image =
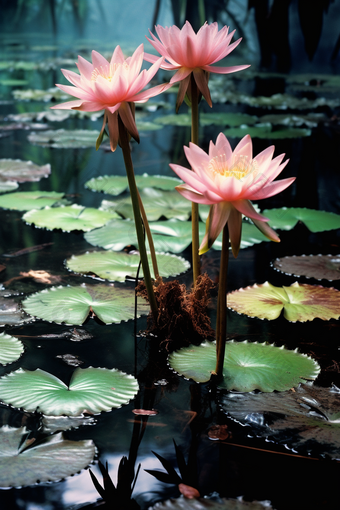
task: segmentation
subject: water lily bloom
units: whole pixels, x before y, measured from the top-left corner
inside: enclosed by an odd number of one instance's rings
[[[227,67],[219,67],[212,65],[225,57],[239,45],[241,38],[229,45],[235,30],[229,34],[229,27],[225,26],[219,31],[217,21],[211,24],[205,23],[196,34],[190,23],[187,20],[181,30],[177,26],[163,27],[159,25],[155,27],[159,39],[150,32],[152,39],[147,38],[154,48],[166,59],[160,68],[176,72],[169,82],[172,84],[180,82],[177,100],[177,110],[182,102],[190,84],[190,77],[192,73],[199,90],[212,108],[212,103],[208,83],[209,73],[227,74],[242,70],[250,66],[246,65]],[[144,59],[150,62],[157,62],[157,56],[145,53]]]
[[[221,133],[217,136],[216,145],[211,141],[208,154],[196,145],[190,142],[189,147],[184,147],[186,156],[193,170],[174,164],[169,165],[185,183],[176,187],[179,193],[192,202],[211,205],[206,225],[206,232],[198,253],[202,254],[208,251],[228,221],[230,242],[234,256],[238,254],[241,238],[242,214],[250,218],[263,234],[273,241],[280,242],[276,233],[269,227],[267,218],[257,212],[250,201],[268,198],[286,189],[296,178],[288,178],[272,182],[280,173],[289,161],[282,162],[284,154],[279,155],[273,159],[274,146],[270,146],[253,158],[252,140],[248,134],[241,140],[233,151],[225,135]]]
[[[85,111],[96,111],[105,110],[103,125],[99,139],[100,144],[107,121],[109,129],[111,150],[116,150],[119,138],[118,117],[119,117],[132,137],[139,142],[139,136],[134,117],[134,102],[144,103],[150,98],[160,93],[167,88],[168,84],[159,85],[142,91],[154,76],[165,59],[161,57],[155,60],[154,64],[147,70],[141,71],[144,53],[142,43],[130,58],[125,59],[120,46],[115,47],[110,63],[99,53],[92,50],[92,64],[79,55],[77,65],[80,75],[72,71],[61,69],[64,76],[73,86],[57,84],[60,89],[78,99],[57,105],[51,108],[58,109],[71,109]]]

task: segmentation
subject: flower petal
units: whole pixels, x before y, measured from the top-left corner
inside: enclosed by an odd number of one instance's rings
[[[231,210],[231,205],[225,202],[222,202],[218,204],[214,204],[211,206],[206,224],[206,232],[200,247],[199,251],[199,255],[206,253],[211,247],[218,236],[227,222],[229,218]]]
[[[126,102],[122,102],[118,112],[122,121],[130,135],[139,143],[140,139],[139,140],[139,135],[133,114],[132,113],[130,105]]]
[[[254,220],[252,220],[256,227],[267,237],[271,240],[275,242],[280,242],[280,239],[274,230],[265,222],[253,219]]]
[[[252,200],[258,200],[270,197],[275,195],[279,193],[285,189],[296,180],[295,176],[291,178],[281,179],[282,180],[272,182],[264,187],[252,196]]]
[[[237,258],[239,251],[241,242],[242,224],[242,214],[232,206],[230,213],[228,221],[229,234],[230,242],[234,258]]]
[[[112,153],[116,150],[118,143],[119,136],[118,119],[118,112],[113,112],[115,113],[108,112],[107,114],[110,142],[110,146]]]
[[[193,72],[194,77],[198,88],[207,102],[210,107],[212,107],[212,102],[208,85],[207,76],[205,72],[201,69],[199,68],[195,68]]]

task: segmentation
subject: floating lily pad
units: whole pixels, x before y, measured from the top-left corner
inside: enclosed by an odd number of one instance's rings
[[[135,277],[140,263],[140,256],[134,254],[110,252],[106,251],[88,252],[83,255],[78,256],[74,256],[66,261],[66,267],[72,271],[83,274],[93,273],[102,278],[111,281],[124,281],[127,275]],[[174,255],[162,253],[157,253],[157,260],[160,276],[164,277],[175,276],[188,270],[190,266],[189,262],[182,258]],[[151,271],[151,276],[154,277],[151,259],[151,257],[148,257]],[[142,268],[140,268],[140,276],[143,276]]]
[[[155,221],[163,216],[169,219],[174,218],[183,221],[188,220],[191,214],[191,202],[183,197],[176,191],[166,191],[164,192],[150,188],[145,188],[141,194],[141,196],[146,214],[149,221]],[[125,218],[132,219],[134,218],[132,205],[130,197],[122,199],[118,199],[114,207],[115,211]]]
[[[315,379],[321,369],[317,362],[303,354],[263,343],[238,342],[230,341],[226,343],[223,373],[224,379],[217,385],[224,389],[245,392],[259,390],[263,392],[282,391],[298,386],[302,382]],[[177,372],[185,377],[201,383],[209,381],[211,374],[215,369],[216,363],[216,342],[206,342],[198,346],[191,345],[173,353],[169,357],[169,364]]]
[[[266,209],[261,213],[268,218],[272,228],[286,230],[291,230],[299,221],[305,224],[308,229],[312,232],[321,232],[340,228],[340,215],[329,212],[303,208],[290,208],[282,207],[284,208],[272,209]]]
[[[62,198],[64,195],[64,193],[51,192],[43,191],[23,191],[21,192],[7,193],[7,194],[0,196],[0,208],[16,210],[23,211],[43,208],[47,206],[51,206],[58,203],[62,202]]]
[[[12,363],[18,360],[24,351],[24,346],[20,340],[5,333],[0,333],[0,364],[5,365]]]
[[[5,78],[4,79],[0,79],[0,85],[5,86],[11,87],[18,86],[23,86],[28,84],[28,81],[23,79]]]
[[[181,221],[173,219],[166,221],[151,222],[150,226],[156,251],[165,252],[180,253],[188,247],[192,241],[192,227],[190,221]],[[130,245],[137,246],[137,238],[133,221],[127,220],[121,220],[117,219],[109,222],[103,227],[92,231],[85,234],[85,239],[92,245],[116,251],[121,251],[125,247]],[[264,241],[270,241],[256,227],[248,222],[244,222],[242,228],[241,248],[246,248]],[[213,249],[217,250],[221,250],[222,246],[222,235],[220,235],[213,245]],[[199,221],[199,235],[202,240],[205,233],[205,224]]]
[[[41,132],[33,132],[28,135],[28,139],[32,144],[39,145],[43,147],[60,148],[66,149],[69,148],[82,148],[95,147],[99,132],[92,130],[70,130],[60,129],[58,130],[49,130]]]
[[[25,313],[21,308],[19,303],[13,298],[7,297],[9,291],[0,290],[0,326],[17,326],[25,323],[33,319]]]
[[[0,159],[0,178],[3,180],[15,181],[16,182],[39,181],[41,178],[49,176],[51,172],[51,168],[50,164],[40,166],[35,164],[31,161],[24,161],[17,159]]]
[[[18,188],[18,183],[10,180],[4,180],[4,181],[0,179],[0,192],[9,192],[13,191]]]
[[[288,321],[295,322],[304,322],[319,318],[323,320],[338,319],[340,315],[340,292],[333,288],[295,283],[288,287],[276,287],[267,282],[263,284],[258,284],[231,292],[227,296],[227,302],[228,308],[248,316],[271,320],[278,318],[283,310],[283,315]]]
[[[278,109],[284,110],[288,109],[297,110],[309,110],[307,109],[315,110],[316,108],[324,106],[335,107],[339,106],[340,100],[321,97],[314,99],[309,99],[305,97],[300,98],[289,94],[275,94],[271,96],[251,96],[230,90],[223,90],[223,85],[220,81],[218,87],[212,85],[213,81],[209,85],[212,101],[214,102],[248,105],[259,108]]]
[[[53,87],[46,90],[30,89],[22,90],[20,89],[11,91],[13,95],[16,100],[32,101],[41,101],[48,102],[52,100],[60,101],[69,99],[69,95],[62,91],[57,87]]]
[[[293,127],[299,127],[304,125],[310,128],[316,127],[321,122],[328,120],[328,118],[325,114],[321,113],[309,113],[305,115],[287,114],[271,114],[265,115],[260,118],[261,123],[269,123],[273,125],[281,125]]]
[[[47,110],[34,112],[29,112],[29,111],[13,114],[8,114],[8,119],[12,121],[21,123],[24,122],[31,122],[35,121],[40,122],[43,120],[50,122],[62,122],[70,118],[74,117],[83,118],[87,118],[93,121],[97,120],[103,116],[103,111],[93,112],[87,112],[76,110],[53,110],[49,108]]]
[[[279,271],[292,276],[304,276],[308,278],[314,278],[319,280],[324,279],[331,281],[340,279],[340,255],[307,255],[278,258],[273,262],[273,267]]]
[[[47,228],[48,230],[59,229],[68,232],[75,230],[89,231],[102,226],[106,224],[109,220],[118,216],[115,212],[92,208],[87,208],[76,204],[71,205],[73,206],[64,206],[51,208],[46,206],[44,209],[27,211],[23,216],[23,220],[29,224],[33,224],[37,227],[42,228]]]
[[[230,128],[223,131],[225,135],[229,138],[243,138],[247,133],[253,138],[276,139],[295,138],[299,138],[309,136],[311,135],[311,130],[307,129],[290,127],[279,128],[273,129],[271,123],[264,123],[251,126],[242,126],[235,128]]]
[[[149,508],[149,510],[223,510],[274,510],[268,501],[261,502],[257,501],[250,502],[244,501],[241,497],[237,499],[217,498],[219,499],[209,497],[189,499],[185,497],[181,496],[175,500],[174,498],[161,502],[157,502],[156,504]]]
[[[55,416],[78,416],[84,413],[89,414],[98,414],[104,411],[107,412],[114,408],[118,408],[127,403],[135,396],[139,388],[137,380],[132,376],[116,369],[96,368],[91,367],[84,369],[78,368],[73,372],[71,380],[68,386],[55,376],[40,369],[29,371],[21,368],[0,378],[0,388],[1,400],[6,403],[33,412],[37,409],[43,414]]]
[[[27,313],[47,321],[72,325],[82,325],[89,316],[93,314],[106,324],[117,323],[134,318],[134,314],[135,292],[131,289],[109,286],[99,284],[97,285],[83,285],[75,287],[53,287],[34,294],[25,299],[22,303],[22,307]],[[149,307],[141,297],[138,301],[138,316],[148,313]]]
[[[257,122],[258,118],[247,114],[237,113],[226,113],[220,112],[218,113],[201,113],[200,118],[200,122],[201,126],[215,125],[230,126],[239,126],[243,124],[251,125]],[[161,117],[157,117],[154,122],[164,125],[183,126],[191,126],[191,114],[169,114]]]
[[[78,416],[51,416],[43,415],[41,419],[42,429],[43,434],[52,434],[63,431],[75,429],[85,426],[91,426],[97,424],[97,420],[94,416],[84,415],[82,414]]]
[[[126,176],[120,176],[115,175],[111,176],[102,176],[91,179],[85,183],[85,187],[94,191],[104,192],[105,193],[116,196],[127,190],[128,190],[128,181]],[[182,182],[181,180],[174,177],[160,176],[152,176],[144,173],[142,176],[136,176],[136,184],[139,189],[148,188],[155,188],[163,190],[172,190]]]
[[[17,429],[9,426],[5,426],[0,429],[0,487],[20,487],[33,485],[39,482],[48,482],[61,480],[78,472],[87,467],[94,459],[97,450],[92,440],[72,441],[64,439],[61,433],[47,437],[37,442],[33,442],[28,436],[28,431],[23,427]]]
[[[219,399],[221,409],[237,422],[249,427],[248,435],[266,438],[273,442],[308,455],[320,455],[339,460],[340,456],[340,390],[334,386],[330,388],[322,388],[306,384],[302,384],[292,392],[266,394],[254,393],[244,394],[238,393],[220,394]]]

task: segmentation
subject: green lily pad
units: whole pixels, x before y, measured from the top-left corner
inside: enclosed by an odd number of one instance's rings
[[[253,138],[275,139],[294,138],[299,138],[311,135],[311,129],[306,129],[300,128],[288,127],[272,129],[272,126],[269,122],[264,124],[259,124],[251,126],[242,126],[235,128],[230,128],[223,131],[225,135],[229,138],[243,138],[247,133]]]
[[[150,222],[150,226],[156,251],[163,252],[181,253],[192,243],[192,229],[190,221],[183,221],[172,219],[167,221]],[[98,246],[108,250],[120,251],[130,245],[137,246],[137,239],[134,224],[131,220],[114,219],[107,223],[104,227],[93,230],[85,234],[85,240],[94,246]],[[247,222],[243,222],[241,244],[241,249],[249,247],[264,241],[270,241],[254,225]],[[213,249],[218,250],[222,250],[222,235],[220,235],[213,245]],[[205,224],[199,221],[199,234],[201,241],[205,233]]]
[[[109,220],[118,216],[115,212],[92,208],[86,208],[83,206],[75,204],[71,206],[65,206],[50,208],[49,206],[39,210],[34,209],[24,214],[22,218],[27,224],[33,224],[37,227],[42,228],[47,228],[48,230],[59,229],[68,232],[75,230],[89,231],[102,226],[106,224]]]
[[[245,392],[259,390],[263,392],[284,391],[297,386],[302,382],[315,379],[321,369],[317,362],[303,354],[264,343],[256,343],[227,341],[225,348],[225,355],[223,373],[223,380],[217,385],[224,389]],[[191,345],[173,353],[169,357],[169,364],[177,372],[185,377],[200,383],[210,381],[211,373],[215,370],[216,362],[216,342],[206,342],[198,346]]]
[[[92,440],[72,441],[64,439],[62,433],[46,437],[37,442],[32,442],[25,427],[17,428],[5,426],[0,429],[0,487],[22,487],[45,482],[58,481],[74,474],[84,469],[93,462],[97,450]]]
[[[308,278],[314,278],[319,280],[324,279],[331,281],[340,279],[340,255],[322,255],[313,255],[305,256],[307,255],[278,258],[273,262],[273,267],[279,271],[292,276],[304,276]]]
[[[166,191],[164,192],[150,188],[145,188],[141,194],[143,204],[147,217],[149,221],[155,221],[163,216],[169,219],[174,218],[183,221],[188,220],[191,214],[191,202],[183,197],[176,191]],[[117,200],[114,206],[115,211],[125,218],[132,219],[134,218],[131,200],[131,197],[120,199]]]
[[[56,101],[61,101],[69,99],[69,95],[62,91],[57,87],[53,87],[46,90],[30,89],[22,90],[20,89],[11,91],[13,95],[16,100],[31,101],[40,101],[49,102],[53,99]]]
[[[0,378],[0,388],[1,400],[6,403],[33,412],[38,409],[42,414],[57,416],[63,415],[70,416],[78,416],[84,413],[89,414],[98,414],[104,411],[107,412],[114,408],[118,408],[127,403],[135,396],[139,388],[137,380],[131,375],[122,372],[116,369],[96,368],[90,367],[85,369],[77,368],[73,373],[68,386],[55,376],[40,369],[29,371],[21,368]]]
[[[18,360],[24,351],[24,346],[20,340],[5,333],[0,333],[0,364],[5,365],[12,363]]]
[[[303,208],[290,208],[282,207],[284,208],[272,209],[266,209],[261,213],[268,218],[272,228],[286,230],[291,230],[299,221],[305,224],[308,229],[312,232],[321,232],[340,228],[340,215],[329,212]]]
[[[305,97],[300,98],[289,94],[275,94],[271,96],[251,96],[234,91],[224,89],[223,85],[226,86],[226,84],[222,82],[218,82],[218,86],[211,81],[209,85],[211,96],[213,102],[237,104],[247,105],[259,108],[278,109],[284,110],[288,109],[297,110],[314,110],[319,107],[326,106],[333,107],[337,107],[340,103],[339,99],[332,99],[323,97],[319,97],[315,99],[309,99]]]
[[[29,314],[50,322],[55,322],[59,324],[76,325],[82,325],[89,315],[96,315],[104,324],[118,323],[134,318],[134,314],[135,292],[131,289],[109,286],[99,284],[97,285],[84,285],[73,287],[69,286],[65,287],[53,287],[34,294],[25,299],[22,303],[23,309]],[[149,307],[141,297],[138,301],[138,316],[149,313]]]
[[[51,168],[50,164],[40,166],[35,164],[31,161],[24,161],[17,159],[0,159],[0,178],[3,180],[15,181],[16,182],[39,181],[41,178],[49,176],[51,172]]]
[[[107,251],[101,251],[97,252],[88,252],[83,255],[77,256],[73,256],[66,261],[66,267],[72,271],[83,274],[93,273],[102,278],[111,281],[124,281],[127,275],[135,277],[140,263],[140,256],[135,254],[109,252]],[[190,266],[189,262],[182,258],[171,254],[157,253],[157,260],[160,276],[164,277],[175,276],[188,270]],[[150,256],[148,256],[152,278],[154,277],[152,265]],[[143,273],[141,267],[140,272],[140,277]]]
[[[70,130],[60,129],[58,130],[49,130],[41,132],[33,132],[28,135],[28,140],[33,144],[45,147],[68,149],[66,148],[82,148],[95,147],[96,141],[100,132],[92,130]]]
[[[126,176],[120,176],[114,175],[112,176],[101,176],[91,179],[85,183],[85,187],[93,191],[102,192],[116,196],[127,190],[128,190],[128,181]],[[140,176],[136,176],[136,184],[139,189],[150,188],[155,188],[163,190],[172,190],[182,182],[181,180],[174,177],[170,177],[157,175],[153,176],[146,174]]]
[[[43,121],[54,122],[62,122],[70,118],[78,117],[82,119],[87,118],[93,121],[97,120],[103,116],[103,111],[90,112],[86,112],[77,110],[51,110],[49,107],[47,110],[31,112],[27,111],[19,113],[13,114],[8,114],[8,119],[12,121],[21,123],[26,122],[31,122],[35,121],[39,122]]]
[[[28,84],[28,82],[27,80],[17,79],[11,78],[13,79],[8,78],[8,79],[3,78],[5,79],[0,79],[0,85],[5,86],[11,87],[16,86],[23,86]]]
[[[271,320],[278,318],[283,310],[283,315],[288,321],[295,322],[304,322],[319,318],[323,320],[338,319],[340,316],[340,292],[333,288],[295,283],[288,287],[276,287],[267,282],[263,284],[258,284],[231,292],[227,296],[227,304],[228,308],[252,317]]]
[[[43,208],[47,206],[52,206],[57,203],[61,203],[64,193],[51,192],[43,191],[23,191],[21,192],[7,193],[7,194],[0,196],[0,207],[5,209],[9,209],[23,211]]]
[[[201,126],[215,125],[230,126],[239,126],[243,124],[251,125],[257,122],[258,118],[247,114],[237,113],[226,113],[220,112],[218,113],[201,113],[200,118],[200,122]],[[170,114],[163,116],[157,117],[154,122],[164,125],[183,126],[191,126],[191,114]]]
[[[294,127],[299,127],[304,125],[310,128],[316,127],[320,122],[324,122],[329,119],[325,114],[321,113],[309,113],[305,115],[301,115],[291,114],[285,113],[287,114],[271,114],[265,115],[260,118],[261,123],[269,123],[273,125],[280,125]]]

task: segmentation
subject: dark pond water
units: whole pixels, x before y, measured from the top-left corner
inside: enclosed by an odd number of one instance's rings
[[[313,434],[317,436],[318,426],[307,424],[304,430],[313,446],[302,443],[301,449],[291,446],[294,436],[301,437],[301,430],[290,428],[288,434],[267,440],[259,435],[260,417],[247,417],[247,426],[228,415],[220,405],[219,393],[210,388],[179,377],[169,369],[164,356],[159,356],[152,340],[138,333],[146,329],[146,318],[117,325],[104,325],[91,318],[80,328],[92,336],[77,343],[59,336],[73,328],[41,321],[3,328],[9,334],[20,337],[26,347],[23,357],[12,365],[0,368],[0,376],[20,367],[30,370],[41,368],[68,382],[74,369],[59,356],[68,354],[77,356],[84,369],[88,366],[114,368],[136,375],[141,386],[137,398],[121,408],[96,416],[94,424],[65,432],[66,437],[73,440],[92,439],[95,443],[100,461],[108,462],[110,475],[115,484],[120,459],[129,453],[141,467],[133,494],[143,510],[157,501],[179,496],[177,486],[160,483],[144,470],[162,468],[153,451],[168,459],[176,466],[173,439],[189,461],[202,495],[217,493],[223,497],[243,496],[247,500],[270,500],[275,509],[303,509],[338,508],[338,489],[340,448],[340,430],[336,420],[327,440],[312,442]],[[125,171],[120,149],[114,154],[104,150],[95,151],[94,147],[77,149],[45,148],[30,143],[26,137],[35,128],[26,123],[21,127],[9,118],[11,114],[45,110],[51,103],[14,101],[11,93],[15,86],[1,85],[0,157],[33,161],[39,165],[51,163],[52,175],[36,183],[21,183],[19,190],[65,191],[76,203],[97,208],[106,196],[86,190],[83,185],[92,177],[103,175],[124,175]],[[276,155],[285,152],[291,161],[282,177],[297,176],[296,184],[277,197],[262,201],[261,208],[283,207],[308,207],[340,214],[339,129],[335,120],[318,123],[309,137],[278,140],[254,138],[254,152],[258,153],[273,142],[276,146]],[[0,209],[0,262],[7,266],[0,276],[4,287],[10,295],[26,296],[50,286],[30,278],[19,278],[22,271],[43,270],[58,277],[57,284],[74,285],[90,280],[68,273],[63,260],[94,248],[86,242],[82,233],[66,233],[33,228],[21,220],[22,213]],[[292,324],[281,318],[271,322],[248,318],[228,311],[228,338],[273,343],[295,349],[316,359],[322,368],[316,384],[321,387],[340,386],[339,325],[336,320]],[[297,279],[277,272],[269,265],[277,256],[309,254],[339,254],[339,231],[312,233],[301,223],[291,231],[281,233],[281,244],[264,243],[241,250],[237,260],[230,259],[229,290],[267,281],[279,286],[291,284]],[[99,496],[92,483],[87,469],[61,482],[1,490],[0,509],[64,510],[95,502]],[[140,145],[132,144],[136,174],[172,175],[168,163],[185,163],[181,147],[189,142],[190,128],[166,126],[158,131],[142,131]],[[50,70],[15,70],[5,72],[6,79],[24,79],[27,83],[20,88],[48,89],[60,80],[59,64]],[[72,118],[61,122],[47,122],[49,129],[100,129],[102,120]],[[263,77],[236,83],[249,95],[265,87],[277,87],[278,81]],[[218,283],[219,252],[210,250],[202,259],[202,268]],[[5,407],[0,408],[0,424],[20,425],[24,421],[23,412]],[[210,139],[214,140],[224,126],[208,126],[200,130],[201,145],[206,149]],[[48,242],[43,250],[8,258],[6,254]],[[145,418],[136,417],[132,410],[140,408],[155,409],[158,414]],[[340,288],[339,280],[331,282],[299,278],[300,283],[320,284]],[[262,116],[269,110],[242,105],[242,112]],[[218,103],[215,111],[226,112],[238,111],[239,106]],[[214,440],[211,431],[216,426],[228,431],[225,438]],[[339,110],[327,106],[317,111],[328,119]],[[190,287],[193,274],[189,271],[177,279]],[[146,112],[146,121],[167,113],[164,107],[154,113]],[[165,102],[173,110],[174,94],[163,97]],[[213,296],[210,313],[213,325],[215,320],[215,296]],[[31,53],[28,60],[47,58],[41,53]],[[181,255],[190,261],[192,255],[188,249]],[[280,77],[280,86],[287,87],[284,77]],[[92,471],[99,477],[99,469],[95,464]],[[8,53],[8,61],[18,58]],[[201,104],[202,111],[208,111],[207,105]],[[56,335],[52,338],[42,338],[45,334]],[[231,137],[234,146],[239,139]],[[339,453],[334,454],[334,443]]]

